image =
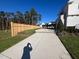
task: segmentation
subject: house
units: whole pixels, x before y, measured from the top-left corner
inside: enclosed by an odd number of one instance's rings
[[[79,0],[69,0],[65,6],[61,11],[59,15],[60,22],[61,20],[63,24],[65,29],[67,29],[69,27],[75,27],[78,23],[79,25]]]

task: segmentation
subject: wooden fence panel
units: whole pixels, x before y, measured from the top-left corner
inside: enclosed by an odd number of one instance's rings
[[[13,37],[17,35],[18,33],[26,30],[39,28],[39,26],[31,25],[23,24],[11,22],[11,36]]]

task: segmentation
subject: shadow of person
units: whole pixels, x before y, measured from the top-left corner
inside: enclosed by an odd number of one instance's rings
[[[25,46],[23,50],[23,54],[21,59],[30,59],[30,52],[32,51],[32,47],[30,43],[28,43],[27,46]]]

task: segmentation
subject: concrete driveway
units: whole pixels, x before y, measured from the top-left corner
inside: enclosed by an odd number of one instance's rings
[[[36,30],[36,33],[27,38],[20,42],[8,49],[1,53],[0,59],[2,59],[2,56],[3,57],[7,57],[6,58],[7,59],[73,59],[71,57],[61,42],[55,33],[54,30],[46,29],[38,29],[40,30]],[[3,59],[5,59],[5,58],[3,58]]]

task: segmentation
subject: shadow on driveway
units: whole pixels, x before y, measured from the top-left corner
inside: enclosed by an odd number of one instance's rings
[[[21,59],[30,59],[30,52],[32,51],[32,47],[30,43],[28,43],[27,46],[25,46],[23,50],[23,54]]]

